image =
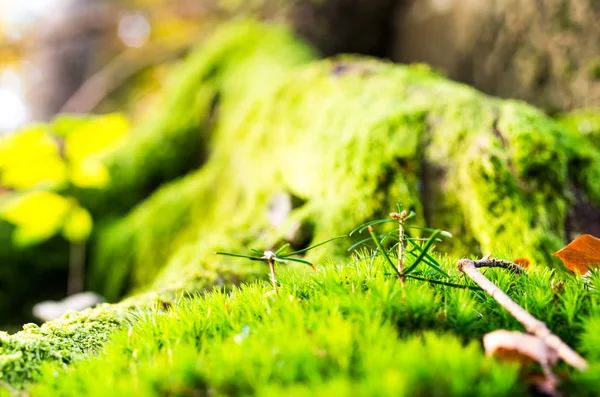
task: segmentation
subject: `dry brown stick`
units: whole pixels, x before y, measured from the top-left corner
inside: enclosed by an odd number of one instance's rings
[[[469,259],[462,259],[458,261],[458,270],[464,273],[468,276],[480,287],[516,318],[525,328],[530,333],[535,335],[543,340],[547,345],[556,350],[559,356],[566,362],[572,366],[580,370],[586,370],[588,365],[585,359],[572,349],[557,336],[553,334],[544,323],[533,316],[514,301],[481,273],[477,268],[492,265],[492,259],[483,259],[478,261],[474,261]]]
[[[476,268],[488,267],[492,267],[501,268],[512,270],[519,273],[525,273],[525,269],[514,263],[506,260],[498,259],[485,256],[487,257],[479,260],[472,260]]]

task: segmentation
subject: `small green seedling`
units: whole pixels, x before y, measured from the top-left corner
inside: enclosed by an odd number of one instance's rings
[[[274,252],[269,250],[263,252],[251,248],[250,250],[254,255],[237,254],[224,252],[215,252],[216,254],[221,255],[244,258],[254,261],[261,261],[267,263],[270,269],[270,277],[274,288],[273,292],[278,295],[277,281],[275,271],[275,263],[286,264],[289,262],[295,262],[304,264],[309,266],[314,270],[316,270],[315,265],[310,262],[303,259],[293,258],[292,256],[301,254],[320,246],[337,239],[345,238],[347,236],[338,236],[306,248],[291,252],[286,253],[286,250],[291,246],[287,243]]]
[[[390,213],[390,217],[398,222],[399,225],[398,230],[398,259],[397,272],[402,275],[400,279],[402,284],[404,284],[404,276],[402,274],[404,273],[403,262],[404,264],[404,226],[405,222],[410,216],[414,216],[414,213],[409,214],[406,210],[403,210],[401,205],[397,203],[398,212],[394,212]]]
[[[398,212],[391,212],[389,218],[374,220],[366,223],[352,230],[348,236],[368,230],[369,236],[351,246],[348,251],[354,250],[358,247],[372,241],[375,245],[375,254],[380,253],[393,270],[403,284],[406,277],[435,284],[440,284],[460,288],[479,289],[475,287],[451,283],[444,281],[429,279],[413,274],[419,264],[424,263],[445,279],[450,279],[449,275],[443,271],[440,265],[429,253],[434,243],[441,241],[440,236],[452,237],[451,233],[441,230],[415,226],[411,225],[407,226],[406,221],[414,217],[415,213],[404,210],[401,204],[397,204]],[[373,226],[390,222],[398,222],[398,229],[382,234],[375,234]],[[393,263],[389,253],[383,245],[389,240],[397,242],[391,248],[398,246],[398,256],[397,264]],[[412,238],[405,232],[408,228],[430,233],[429,238]],[[417,258],[411,266],[404,268],[405,253]],[[406,243],[410,244],[410,249],[405,248]],[[422,246],[417,242],[425,242]]]

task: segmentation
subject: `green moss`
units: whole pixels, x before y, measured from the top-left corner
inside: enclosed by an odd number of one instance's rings
[[[589,139],[595,147],[600,148],[600,109],[590,108],[588,109],[581,109],[565,114],[561,114],[556,117],[557,122],[563,127],[570,131],[574,136],[585,141],[585,139]]]
[[[121,331],[98,357],[75,364],[67,371],[57,370],[56,365],[46,365],[37,385],[30,390],[33,395],[96,395],[159,396],[167,394],[262,395],[282,394],[325,395],[351,392],[361,395],[527,396],[527,382],[519,376],[517,368],[483,356],[479,339],[487,332],[500,328],[521,329],[520,325],[486,294],[408,280],[404,288],[393,278],[385,276],[385,263],[379,258],[374,261],[346,259],[307,275],[294,269],[280,268],[280,296],[264,296],[270,288],[268,281],[246,284],[228,294],[218,292],[179,301],[167,311],[151,310],[141,314],[130,332]],[[593,395],[599,385],[597,332],[599,296],[595,289],[586,289],[580,279],[568,279],[561,293],[549,287],[553,274],[548,269],[538,268],[521,277],[493,268],[486,275],[533,314],[549,324],[553,331],[570,344],[576,346],[580,341],[592,367],[584,376],[562,369],[579,380],[566,382],[564,390],[580,395]],[[463,283],[453,260],[436,256],[453,281]],[[589,281],[596,286],[600,280],[596,274]],[[584,342],[583,335],[589,335],[591,339]]]
[[[464,148],[464,159],[457,166],[458,178],[456,187],[465,216],[474,236],[481,246],[482,252],[490,252],[499,248],[510,248],[516,257],[527,257],[542,263],[551,263],[549,253],[559,248],[563,238],[567,203],[564,190],[567,182],[567,161],[563,148],[555,133],[556,127],[540,113],[520,103],[497,102],[487,111],[497,116],[495,123],[489,124],[481,131],[471,134],[471,139]]]
[[[36,379],[43,364],[51,364],[59,368],[64,368],[81,359],[96,354],[116,330],[130,327],[149,311],[156,313],[164,312],[179,301],[182,296],[203,292],[209,289],[218,289],[229,290],[242,279],[253,280],[254,275],[246,272],[223,267],[219,272],[213,271],[198,271],[193,275],[188,275],[187,279],[174,282],[150,292],[134,296],[117,304],[102,304],[97,307],[79,312],[71,312],[59,320],[47,322],[40,326],[32,323],[23,326],[23,330],[11,335],[5,332],[0,332],[0,380],[18,388]]]
[[[358,221],[375,215],[392,206],[395,198],[401,198],[404,204],[421,212],[417,191],[417,170],[418,130],[423,126],[421,110],[403,113],[394,109],[395,95],[385,95],[378,101],[369,103],[388,81],[384,76],[372,81],[376,84],[362,84],[370,79],[361,75],[361,67],[387,70],[387,66],[369,63],[355,65],[358,72],[338,77],[334,75],[335,63],[328,63],[301,72],[299,80],[288,80],[271,95],[262,96],[245,111],[222,116],[223,120],[215,130],[211,158],[201,170],[167,187],[132,213],[131,218],[119,222],[119,237],[115,239],[116,249],[101,239],[98,251],[104,257],[107,252],[117,253],[97,262],[107,264],[104,268],[112,268],[114,257],[134,258],[124,266],[133,264],[134,284],[139,285],[154,275],[149,269],[157,269],[164,265],[166,258],[155,249],[164,239],[164,233],[170,233],[169,249],[173,254],[161,279],[181,278],[182,274],[200,266],[218,266],[219,260],[211,253],[216,249],[243,249],[243,243],[265,248],[281,239],[286,227],[276,228],[268,224],[267,215],[268,200],[274,194],[285,190],[308,201],[291,215],[290,223],[297,222],[316,226],[311,237],[318,241],[351,229]],[[170,212],[183,215],[166,220],[161,215]],[[302,96],[306,86],[311,86],[310,95]],[[169,205],[178,206],[181,210],[166,211]],[[382,153],[379,144],[386,142],[387,151]],[[340,111],[340,117],[331,117],[336,108]],[[135,236],[133,245],[127,236]],[[232,146],[231,142],[245,142]]]
[[[575,184],[582,187],[587,198],[596,208],[600,208],[600,184],[597,182],[600,177],[600,110],[591,108],[593,109],[584,109],[558,116],[557,120],[561,127],[565,128],[569,134],[564,134],[564,139],[569,142],[565,146],[568,154],[570,165],[570,179]]]
[[[79,358],[88,356],[97,351],[108,339],[110,332],[124,325],[125,320],[120,311],[115,310],[114,306],[107,306],[102,308],[85,311],[81,313],[68,316],[59,321],[47,323],[40,327],[34,324],[26,324],[21,332],[14,335],[0,332],[0,379],[16,387],[21,387],[25,383],[33,380],[43,362],[54,362],[66,366]]]

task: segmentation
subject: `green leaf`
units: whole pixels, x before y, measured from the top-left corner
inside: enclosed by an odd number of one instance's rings
[[[379,224],[387,223],[392,222],[396,222],[395,220],[391,219],[377,219],[379,220],[374,220],[363,224],[357,227],[351,231],[348,235],[348,236],[352,236],[357,230],[359,234],[363,232],[364,230],[368,229],[369,226],[373,226]]]
[[[275,252],[275,254],[276,256],[282,254],[290,245],[291,244],[287,243],[284,245]]]
[[[406,229],[414,229],[429,232],[434,232],[438,230],[439,229],[425,228],[427,227],[409,226],[405,226]],[[452,235],[452,234],[446,231],[440,230],[440,235],[450,238],[454,237]]]
[[[0,139],[0,184],[7,187],[23,190],[40,187],[59,188],[67,181],[67,166],[60,154],[59,146],[56,141],[46,130],[45,126],[37,126]]]
[[[259,257],[252,256],[240,254],[229,253],[223,252],[218,252],[218,251],[214,254],[226,256],[243,258],[252,260],[256,261],[260,261],[263,260]]]
[[[426,254],[426,256],[421,261],[430,267],[435,270],[446,278],[450,278],[450,276],[442,270],[434,259],[430,256]],[[418,258],[418,255],[411,251],[410,254]],[[412,270],[415,266],[413,265],[415,264],[411,265],[410,270]]]
[[[414,264],[409,267],[404,273],[406,274],[413,270],[423,259],[428,254],[427,252],[432,245],[435,241],[437,237],[441,232],[441,230],[435,230],[432,234],[429,239],[423,247],[418,248],[422,250],[419,255],[415,261]],[[442,270],[438,267],[427,262],[424,262],[445,277],[449,279],[449,275]],[[418,245],[415,242],[408,240],[411,243],[416,246]]]
[[[395,265],[391,260],[388,255],[386,251],[381,244],[374,232],[370,228],[369,232],[371,236],[377,247],[381,252],[386,260],[394,270],[400,278],[402,276],[399,272]]]
[[[420,277],[418,276],[405,274],[405,277],[414,279],[427,282],[429,283],[443,285],[458,288],[465,289],[469,289],[477,291],[481,290],[482,289],[476,286],[475,286],[459,284],[447,282]]]
[[[72,163],[76,163],[94,156],[101,155],[113,150],[121,144],[125,138],[130,128],[129,122],[124,115],[114,113],[97,117],[89,118],[86,122],[78,124],[77,129],[69,131],[65,139],[65,153],[67,158]]]
[[[90,122],[90,118],[91,117],[77,114],[60,114],[54,118],[50,127],[53,134],[59,137],[64,138],[68,136],[72,132],[82,127],[86,124]]]
[[[43,242],[47,240],[56,234],[57,230],[52,227],[20,227],[15,229],[12,236],[12,241],[15,246],[23,248],[32,246]]]
[[[305,264],[309,266],[314,269],[316,269],[316,267],[311,262],[304,260],[296,258],[287,258],[285,259],[291,261]]]
[[[321,246],[329,242],[339,239],[345,238],[348,236],[337,236],[314,245],[300,250],[285,254],[285,255],[281,256],[287,258],[287,257],[293,255],[297,255],[313,249],[317,247]]]
[[[423,259],[423,262],[425,262],[429,265],[438,266],[439,268],[439,265],[435,259],[434,259],[429,255],[427,253]],[[417,247],[420,249],[415,249],[406,251],[404,252],[411,255],[416,258],[420,255],[419,254],[414,252],[416,251],[421,252],[421,247]]]
[[[357,242],[348,248],[347,251],[352,251],[354,250],[365,243],[369,241],[372,241],[372,239],[370,236]],[[387,236],[387,234],[379,234],[378,236],[379,238],[383,238]]]

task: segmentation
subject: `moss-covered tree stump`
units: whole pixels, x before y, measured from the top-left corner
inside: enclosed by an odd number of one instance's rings
[[[398,66],[371,59],[344,57],[318,62],[290,71],[281,77],[246,73],[235,90],[221,90],[221,104],[214,110],[216,120],[210,134],[207,162],[198,170],[165,186],[127,216],[103,230],[96,242],[94,267],[107,277],[105,293],[114,297],[121,285],[147,286],[160,271],[160,280],[176,279],[200,266],[215,266],[214,248],[241,248],[247,245],[268,246],[282,239],[293,228],[303,224],[313,240],[320,240],[350,231],[355,225],[384,213],[397,201],[414,210],[428,225],[445,228],[455,235],[450,251],[456,253],[509,252],[515,258],[524,257],[543,265],[556,265],[550,255],[575,234],[588,231],[590,226],[578,218],[577,207],[586,206],[596,213],[600,200],[600,153],[588,136],[563,128],[539,111],[523,103],[490,98],[470,88],[448,81],[423,66]],[[302,199],[303,204],[293,210],[285,224],[275,227],[268,222],[269,199],[282,191]],[[243,35],[227,32],[219,34],[218,42],[223,46],[228,33],[233,43]],[[254,94],[238,95],[244,88],[244,77],[254,84]],[[191,90],[186,84],[177,91]]]

